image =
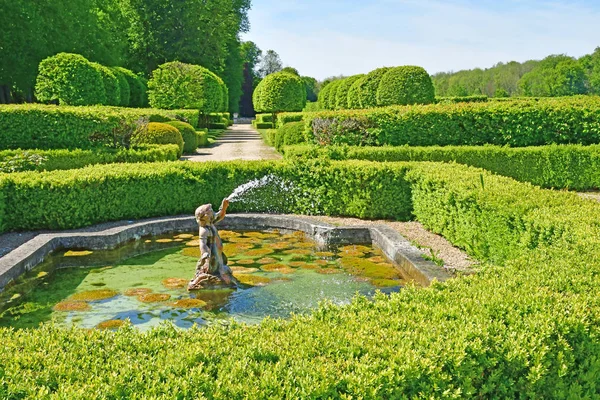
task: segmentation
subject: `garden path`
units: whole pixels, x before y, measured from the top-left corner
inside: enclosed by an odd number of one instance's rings
[[[205,148],[199,148],[195,155],[185,156],[181,159],[197,162],[212,161],[247,160],[281,159],[281,155],[275,151],[275,149],[265,144],[260,135],[250,124],[235,124],[225,131],[216,141],[212,146]]]

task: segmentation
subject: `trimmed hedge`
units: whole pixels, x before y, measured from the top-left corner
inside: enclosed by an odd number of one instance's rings
[[[180,121],[171,121],[166,123],[176,128],[181,133],[184,144],[183,145],[183,154],[194,154],[198,146],[198,136],[193,126],[187,123]]]
[[[351,108],[348,102],[348,94],[350,89],[355,82],[365,76],[364,74],[358,74],[360,75],[355,75],[344,79],[339,85],[336,92],[335,97],[335,105],[334,109],[339,109],[337,110],[345,109],[349,109]]]
[[[306,124],[305,132],[309,137],[316,133],[314,122],[317,121],[319,127],[325,126],[330,127],[327,132],[327,137],[357,137],[360,141],[338,141],[338,143],[356,144],[399,145],[423,146],[436,145],[478,145],[485,144],[508,145],[517,147],[575,143],[584,144],[600,143],[600,97],[592,96],[581,96],[565,98],[551,98],[527,101],[447,104],[437,104],[425,106],[396,106],[366,110],[345,110],[345,111],[305,113],[304,120]],[[357,126],[355,130],[348,133],[346,128],[351,125]],[[340,132],[339,127],[345,128]]]
[[[485,95],[475,95],[471,96],[465,96],[443,97],[436,97],[435,100],[436,103],[458,103],[481,102],[486,102],[489,100],[494,100]],[[507,101],[511,100],[502,98],[502,100]],[[516,98],[511,98],[514,99]]]
[[[350,87],[348,91],[348,97],[347,101],[348,105],[348,109],[359,109],[363,108],[362,105],[360,95],[362,88],[362,86],[366,78],[366,75],[357,79]]]
[[[116,67],[115,70],[122,73],[125,78],[126,79],[130,89],[129,104],[130,107],[138,107],[136,108],[146,107],[148,103],[147,92],[147,88],[146,84],[142,78],[137,75],[132,71],[121,67]]]
[[[306,142],[303,134],[304,128],[304,123],[300,121],[301,122],[293,122],[287,123],[278,128],[273,145],[277,150],[281,150],[283,146],[293,145]]]
[[[435,102],[435,90],[430,76],[422,67],[412,66],[401,66],[389,69],[382,77],[376,93],[377,105],[380,106],[401,105],[424,104],[430,104]]]
[[[304,82],[296,75],[284,72],[276,72],[265,77],[259,84],[255,90],[255,96],[253,96],[254,107],[256,111],[274,113],[286,111],[301,111],[304,107],[306,103],[306,92]]]
[[[327,95],[323,97],[323,101],[321,104],[324,109],[331,110],[336,110],[337,93],[338,89],[345,79],[339,79],[332,82],[326,86],[327,91]]]
[[[1,390],[5,397],[39,397],[39,392],[50,392],[59,397],[152,397],[159,393],[179,393],[182,397],[241,398],[595,398],[599,392],[600,308],[596,289],[600,283],[600,205],[579,199],[575,194],[547,191],[466,166],[423,163],[320,162],[294,165],[277,163],[171,163],[148,165],[91,167],[79,175],[71,171],[36,174],[24,173],[0,176],[0,208],[16,209],[5,223],[12,224],[22,215],[32,223],[81,222],[194,212],[196,205],[209,202],[216,205],[239,183],[274,172],[295,181],[320,208],[316,211],[334,214],[343,203],[346,215],[360,215],[363,210],[377,209],[369,215],[411,211],[424,225],[484,260],[494,260],[497,265],[487,265],[476,274],[419,290],[410,286],[388,296],[378,294],[372,302],[359,296],[346,308],[324,303],[312,315],[294,316],[288,321],[268,319],[256,327],[237,324],[181,331],[167,325],[143,334],[127,328],[116,332],[59,329],[48,325],[39,330],[2,330],[4,351],[0,352],[0,365],[4,365]],[[233,346],[205,346],[214,343],[237,343]]]
[[[290,112],[286,113],[281,113],[277,115],[277,127],[279,128],[286,124],[293,122],[298,122],[303,121],[304,115],[304,113],[300,112]]]
[[[182,135],[177,128],[167,123],[156,123],[153,122],[149,123],[146,131],[140,133],[131,139],[137,144],[176,144],[179,148],[179,156],[183,154],[184,143]]]
[[[199,130],[197,131],[196,131],[198,146],[199,147],[205,147],[209,145],[208,138],[208,131],[206,130]]]
[[[382,77],[392,68],[384,67],[372,71],[363,78],[359,80],[360,84],[358,94],[359,101],[361,108],[365,109],[377,107],[378,106],[377,99],[377,93]]]
[[[105,105],[115,106],[119,106],[121,104],[120,93],[119,80],[111,69],[100,64],[96,63],[92,63],[93,66],[101,75],[106,97]]]
[[[43,102],[57,102],[61,105],[72,105],[77,106],[106,104],[106,94],[101,74],[96,67],[83,56],[69,53],[59,53],[43,60],[39,65],[39,73],[37,77],[35,90],[37,99]]]
[[[17,172],[33,170],[38,171],[49,171],[82,168],[89,165],[116,163],[130,163],[174,161],[178,160],[179,146],[174,144],[169,145],[149,145],[128,149],[123,149],[65,150],[10,150],[0,151],[0,172]],[[32,157],[42,158],[39,163],[26,162]]]
[[[547,188],[578,190],[600,189],[600,145],[556,145],[516,148],[493,146],[450,146],[440,147],[436,146],[426,147],[391,146],[378,147],[320,146],[298,145],[283,148],[285,157],[291,159],[302,159],[325,158],[335,160],[363,160],[383,162],[416,161],[455,162],[485,169],[494,173]]]
[[[187,120],[193,127],[198,125],[198,112],[194,110],[173,110],[139,109],[107,107],[75,107],[29,104],[25,105],[0,105],[0,149],[88,149],[100,146],[112,146],[119,145],[118,137],[134,131],[136,127],[135,122],[140,119],[148,118],[152,115],[160,115],[171,119],[175,118]]]
[[[254,127],[257,129],[272,129],[273,127],[273,123],[267,122],[263,123],[259,122],[255,122]]]
[[[124,107],[128,107],[130,100],[130,89],[128,81],[126,75],[121,71],[117,68],[111,68],[111,70],[117,79],[119,86],[119,106]]]

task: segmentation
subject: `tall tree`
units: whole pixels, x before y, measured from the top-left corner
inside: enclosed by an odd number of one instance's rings
[[[249,41],[242,43],[241,48],[240,47],[242,58],[244,61],[243,81],[242,88],[242,95],[240,99],[239,106],[240,115],[244,117],[254,117],[256,113],[253,106],[252,97],[255,88],[258,84],[260,77],[257,68],[260,62],[262,56],[262,52],[254,42]]]
[[[271,74],[282,70],[283,66],[280,57],[276,51],[272,50],[268,50],[262,59],[261,64],[259,70],[259,75],[263,78]]]
[[[586,92],[586,77],[584,69],[579,62],[573,58],[565,55],[551,55],[542,60],[535,68],[523,76],[520,82],[522,93],[526,96],[551,97],[560,96],[566,96],[578,94],[582,94]]]

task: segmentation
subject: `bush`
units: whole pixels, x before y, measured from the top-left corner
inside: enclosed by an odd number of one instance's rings
[[[435,102],[438,103],[461,103],[482,102],[486,102],[489,100],[488,96],[482,95],[475,95],[471,96],[466,96],[444,97],[436,97]]]
[[[277,119],[277,127],[279,128],[288,123],[292,122],[296,122],[303,121],[304,114],[300,112],[291,112],[287,113],[284,113],[278,114]]]
[[[141,78],[131,71],[127,69],[121,67],[117,67],[113,69],[115,69],[123,74],[129,86],[130,91],[129,104],[127,104],[131,107],[138,107],[136,108],[144,107],[148,103],[147,98],[147,88],[144,82]]]
[[[377,105],[381,106],[398,105],[427,104],[432,104],[435,100],[435,90],[430,76],[422,67],[412,66],[401,66],[390,69],[382,76],[376,93]]]
[[[166,123],[149,123],[147,130],[141,133],[134,138],[135,144],[176,144],[180,147],[179,156],[182,155],[184,143],[182,136],[178,129]]]
[[[338,110],[351,108],[348,103],[348,93],[353,84],[358,80],[365,76],[363,73],[359,75],[355,75],[347,78],[342,81],[338,87],[335,96],[335,105],[334,109],[338,109]]]
[[[205,130],[198,130],[200,131],[196,131],[198,146],[199,147],[205,147],[209,145],[208,138],[208,132]]]
[[[305,112],[313,112],[322,110],[318,102],[313,102],[307,101],[307,103],[302,111]]]
[[[255,91],[256,96],[254,106],[257,112],[265,112],[274,113],[286,111],[301,111],[304,107],[306,103],[306,93],[304,83],[298,76],[284,72],[279,72],[268,75],[260,82]]]
[[[600,143],[600,97],[582,96],[565,98],[496,102],[447,104],[404,106],[396,106],[366,110],[306,113],[304,119],[307,133],[313,132],[313,120],[329,120],[332,126],[341,126],[340,122],[347,119],[362,121],[361,126],[369,127],[367,142],[379,145],[402,145],[407,144],[411,146],[450,145],[479,145],[484,144],[507,145],[518,147],[573,143],[586,144]],[[347,131],[338,134],[347,137]],[[346,144],[358,145],[358,142]],[[330,136],[337,136],[333,131]]]
[[[211,123],[213,124],[209,124],[209,129],[222,130],[226,130],[227,128],[227,124],[223,123]]]
[[[89,165],[116,163],[128,163],[174,161],[178,160],[179,146],[172,144],[170,145],[152,145],[140,146],[130,149],[105,149],[83,150],[79,149],[73,150],[10,150],[0,151],[0,172],[45,171],[61,170],[82,168]]]
[[[121,71],[117,68],[111,68],[111,70],[117,79],[119,86],[119,106],[125,107],[129,106],[130,98],[130,89],[128,81],[126,75]]]
[[[277,150],[281,150],[283,146],[292,145],[305,142],[304,133],[304,122],[291,122],[285,124],[277,129],[275,138],[274,143],[272,143]]]
[[[120,92],[119,81],[111,69],[100,64],[96,63],[91,63],[94,67],[100,74],[102,78],[103,84],[105,90],[106,98],[105,105],[118,106],[120,105]]]
[[[366,76],[364,76],[359,78],[352,84],[348,90],[348,99],[347,101],[349,109],[359,109],[363,108],[362,106],[360,94],[362,89],[363,82],[365,81]]]
[[[194,127],[198,122],[198,111],[174,110],[139,109],[106,107],[81,107],[51,106],[35,104],[23,105],[0,105],[0,149],[87,149],[106,146],[115,147],[126,146],[128,134],[130,135],[152,115],[161,115],[165,117],[186,120]]]
[[[194,128],[189,124],[184,122],[178,121],[170,121],[172,122],[167,122],[167,124],[174,127],[179,130],[182,136],[184,144],[183,145],[183,154],[191,154],[195,153],[198,146],[198,139],[197,134]]]
[[[360,80],[360,84],[358,94],[360,105],[364,109],[377,107],[377,91],[379,87],[380,82],[383,76],[391,69],[387,67],[383,67],[372,71]]]
[[[36,96],[39,101],[46,102],[57,102],[62,105],[97,105],[106,103],[106,95],[101,75],[98,71],[87,59],[80,55],[67,53],[60,53],[42,60],[39,66],[39,72],[36,83]]]
[[[332,85],[334,81],[333,82],[329,82],[325,87],[321,88],[321,89],[318,96],[318,101],[319,107],[323,110],[327,110],[329,106],[331,96],[334,96],[333,87]]]
[[[336,110],[336,105],[337,93],[338,89],[345,79],[341,79],[333,81],[325,88],[329,88],[327,92],[327,96],[323,100],[322,106],[326,109],[331,110]]]
[[[258,122],[256,123],[255,124],[255,128],[258,129],[271,129],[274,127],[273,124],[274,123],[262,123]]]

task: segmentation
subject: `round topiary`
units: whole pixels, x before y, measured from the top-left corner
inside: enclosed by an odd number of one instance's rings
[[[222,88],[223,82],[216,74],[205,68],[201,67],[200,66],[203,77],[204,101],[205,99],[204,107],[200,109],[204,114],[220,112],[225,104],[224,98],[223,100],[224,92]]]
[[[100,64],[96,63],[91,63],[97,70],[101,74],[104,86],[106,97],[106,105],[116,106],[120,106],[120,90],[119,81],[116,76],[111,69]]]
[[[328,96],[326,97],[325,108],[329,110],[335,110],[336,108],[336,100],[337,90],[344,80],[345,79],[341,79],[334,81],[328,85],[329,89]]]
[[[332,87],[331,86],[333,82],[329,82],[325,87],[321,88],[321,89],[318,95],[318,100],[319,108],[323,110],[328,109],[329,100],[332,94],[332,90],[331,92]]]
[[[399,66],[391,69],[381,78],[377,92],[377,104],[380,106],[422,104],[432,104],[435,100],[435,90],[430,76],[422,67],[414,66]]]
[[[135,142],[139,144],[176,144],[180,147],[179,156],[182,154],[184,141],[181,134],[178,129],[166,123],[160,123],[150,122],[145,132],[138,134],[135,139]]]
[[[362,85],[366,77],[366,75],[356,80],[350,87],[348,91],[347,103],[349,109],[361,109],[362,107],[361,98],[360,94],[362,90]]]
[[[359,79],[365,76],[363,73],[359,75],[355,75],[347,78],[343,80],[337,88],[335,99],[335,109],[346,109],[350,108],[348,101],[348,93],[352,85]]]
[[[37,99],[43,102],[57,101],[62,105],[97,105],[106,103],[106,95],[101,73],[87,59],[80,55],[68,53],[60,53],[43,60],[39,65],[39,73],[37,77],[35,90]]]
[[[130,70],[120,67],[116,67],[117,70],[123,73],[128,83],[130,90],[129,107],[143,107],[146,102],[146,88],[141,78],[134,73]]]
[[[126,77],[124,73],[117,68],[111,68],[111,70],[117,79],[118,81],[120,98],[119,105],[126,108],[129,104],[130,98],[130,91],[129,84]]]
[[[182,136],[184,144],[183,145],[183,154],[190,154],[194,153],[198,147],[198,139],[197,134],[193,126],[185,122],[179,121],[171,121],[165,123],[174,127],[179,130]]]
[[[360,103],[362,108],[372,108],[377,107],[377,91],[379,87],[379,84],[382,78],[391,68],[386,67],[382,67],[372,71],[363,78],[360,88],[359,95]]]
[[[267,112],[274,113],[286,111],[301,111],[304,107],[306,103],[306,92],[304,82],[296,75],[285,72],[278,72],[269,75],[260,82],[256,89],[260,93],[256,97],[257,101],[254,105],[255,110],[259,112]]]

